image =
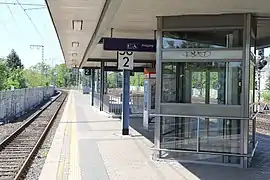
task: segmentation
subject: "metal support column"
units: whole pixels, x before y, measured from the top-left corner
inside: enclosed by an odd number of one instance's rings
[[[108,92],[108,76],[107,78],[108,75],[106,70],[104,73],[104,94],[107,94]]]
[[[160,113],[161,93],[161,91],[162,85],[161,87],[162,79],[161,81],[162,75],[162,61],[161,63],[162,55],[162,17],[157,17],[157,25],[156,38],[157,42],[156,51],[156,84],[155,103],[155,113],[158,114]],[[156,117],[155,120],[155,125],[154,140],[155,148],[159,149],[160,148],[161,134],[161,117]],[[153,158],[156,159],[160,158],[161,154],[161,151],[156,151]]]
[[[260,107],[261,103],[261,91],[260,93],[261,88],[260,85],[261,81],[260,83],[261,77],[261,71],[259,68],[257,71],[257,98],[258,102],[257,111],[260,112],[261,112],[261,105]],[[257,65],[259,61],[263,59],[264,59],[264,49],[259,49],[258,51],[258,55],[261,57],[258,59]]]
[[[244,37],[244,45],[243,62],[242,69],[243,67],[242,76],[243,81],[242,84],[242,103],[241,101],[242,107],[242,117],[245,118],[249,117],[249,102],[250,86],[250,82],[249,78],[250,74],[250,60],[249,56],[250,56],[251,35],[251,19],[252,15],[250,13],[246,13],[248,14],[245,14]],[[241,145],[241,154],[247,154],[248,152],[248,134],[249,132],[248,121],[243,119],[242,121],[241,119],[241,137],[240,141]],[[241,165],[243,168],[247,168],[247,157],[242,157],[241,160]]]
[[[92,76],[92,83],[91,81],[92,85],[91,98],[91,106],[94,106],[94,100],[95,86],[95,69],[92,69],[92,74],[91,72]]]
[[[103,111],[103,107],[104,93],[104,61],[101,61],[100,77],[100,111]]]
[[[96,90],[97,88],[96,92],[99,93],[100,93],[100,69],[97,69],[97,78],[96,85],[97,87]]]
[[[129,109],[130,109],[129,105],[130,93],[129,95],[130,89],[130,71],[128,70],[123,70],[123,83],[122,100],[123,98],[122,107],[122,126],[122,135],[129,135]]]

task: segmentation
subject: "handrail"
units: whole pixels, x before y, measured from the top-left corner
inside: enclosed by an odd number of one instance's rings
[[[154,114],[150,114],[150,118],[151,116],[156,117],[187,117],[196,118],[200,117],[205,118],[221,118],[228,119],[243,120],[247,120],[254,119],[257,115],[259,113],[255,113],[252,117],[248,118],[242,117],[238,117],[222,116],[206,116],[200,115],[202,116],[198,115],[197,116],[193,115],[187,115],[171,114],[158,114],[152,113]]]
[[[251,158],[253,157],[252,154],[242,154],[232,153],[216,152],[208,152],[200,151],[184,150],[175,149],[159,148],[150,148],[150,150],[157,151],[173,152],[183,152],[187,153],[202,154],[217,155],[233,156],[240,157],[246,157]]]
[[[253,157],[255,153],[258,143],[258,142],[257,140],[254,148],[251,154],[251,157]]]

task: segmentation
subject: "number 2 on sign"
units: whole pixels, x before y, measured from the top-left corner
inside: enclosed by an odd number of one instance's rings
[[[119,69],[133,69],[133,52],[129,52],[123,51],[125,52],[119,52],[118,62],[119,64]]]
[[[124,67],[129,67],[128,62],[129,64],[129,58],[128,57],[124,57],[123,60],[125,60]]]

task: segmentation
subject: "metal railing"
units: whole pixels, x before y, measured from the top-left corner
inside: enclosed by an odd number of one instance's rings
[[[121,115],[122,113],[122,99],[121,94],[117,95],[106,94],[104,95],[103,104],[103,111],[116,115]],[[129,103],[130,105],[130,114],[137,115],[142,115],[143,113],[143,105],[144,99],[143,94],[131,94]],[[100,94],[96,92],[94,94],[94,107],[98,108],[99,110],[101,101],[100,100]]]
[[[53,96],[54,92],[54,88],[52,87],[39,87],[37,88],[17,89],[14,90],[0,91],[0,121],[6,123],[7,123],[12,119],[15,117],[18,117],[22,115],[27,111],[32,109],[37,106],[45,100]]]
[[[258,113],[254,113],[250,118],[228,117],[219,116],[221,117],[202,116],[184,115],[156,114],[152,114],[149,116],[156,117],[162,117],[160,120],[160,137],[159,144],[155,144],[155,147],[151,148],[154,152],[158,152],[175,153],[175,158],[180,158],[188,154],[193,158],[196,156],[198,156],[194,162],[198,160],[203,156],[199,155],[205,154],[213,156],[218,155],[224,156],[239,157],[245,157],[251,160],[254,155],[255,151],[259,142],[252,138],[255,134],[252,133],[252,127],[250,127],[244,131],[249,131],[248,141],[246,141],[248,144],[248,153],[241,153],[241,142],[242,144],[241,137],[243,132],[239,131],[239,126],[235,121],[245,120],[243,121],[249,120],[251,121],[255,119]],[[227,126],[227,123],[233,123],[234,125]],[[231,122],[228,122],[223,123],[225,119]],[[178,154],[182,152],[182,155]],[[254,125],[249,123],[249,125]]]
[[[108,95],[108,94],[104,96],[104,105],[107,107],[103,109],[109,113],[115,114],[117,115],[121,115],[122,111],[122,99],[121,95]],[[129,102],[130,106],[130,114],[143,114],[143,102],[144,98],[143,95],[139,94],[132,94],[131,93]]]

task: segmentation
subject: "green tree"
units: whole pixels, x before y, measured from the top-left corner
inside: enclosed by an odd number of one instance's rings
[[[270,92],[268,89],[266,92],[265,90],[262,94],[263,102],[269,103],[270,101]]]
[[[23,69],[24,67],[18,55],[13,48],[8,56],[5,63],[6,67],[6,73],[4,85],[5,90],[6,89],[10,89],[12,86],[17,89],[20,88],[25,88],[26,86],[26,82],[24,76]]]
[[[266,82],[265,86],[265,90],[270,90],[270,76],[268,76]]]
[[[110,72],[112,73],[108,73],[107,78],[108,89],[109,88],[116,88],[117,84],[116,83],[116,76],[114,72]]]
[[[133,86],[143,86],[144,82],[144,77],[143,73],[134,73],[134,76],[131,76],[130,81],[130,85]]]
[[[21,60],[13,48],[10,53],[7,57],[7,59],[6,64],[8,68],[15,69],[23,69],[24,67],[21,61]]]
[[[27,88],[26,83],[23,71],[20,69],[12,69],[8,72],[8,76],[7,79],[5,83],[5,89],[9,89],[13,86],[16,89]]]
[[[55,68],[56,76],[55,83],[56,81],[56,86],[59,87],[67,87],[68,83],[67,81],[69,76],[69,70],[65,64],[61,64],[59,65]]]
[[[27,85],[30,87],[45,86],[45,82],[44,80],[45,76],[42,73],[42,69],[44,65],[41,63],[37,63],[36,65],[32,66],[29,68],[24,70],[24,75],[26,79]]]
[[[67,87],[69,84],[69,78],[70,72],[68,68],[67,68],[65,64],[61,64],[53,68],[47,64],[39,63],[35,64],[37,65],[32,66],[29,68],[24,70],[24,75],[26,79],[27,84],[29,87],[46,86],[55,84],[58,87]]]
[[[42,77],[41,73],[33,68],[33,67],[28,68],[30,69],[26,69],[24,70],[24,74],[26,81],[26,83],[28,87],[35,87],[42,86],[42,80],[41,82]]]
[[[5,84],[7,76],[7,70],[6,66],[5,61],[4,59],[0,59],[0,91],[4,89],[5,89]]]

